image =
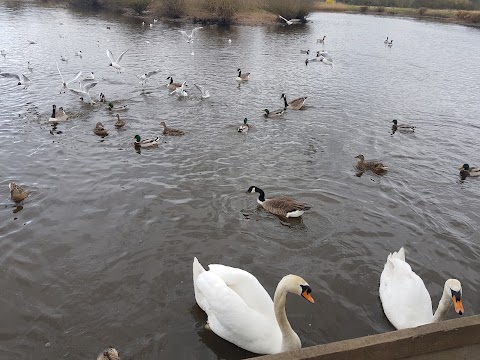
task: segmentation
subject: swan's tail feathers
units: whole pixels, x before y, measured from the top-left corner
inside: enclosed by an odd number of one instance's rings
[[[403,247],[401,247],[399,251],[392,254],[391,255],[392,258],[397,258],[402,260],[405,261],[405,251]]]
[[[200,263],[196,257],[194,257],[193,266],[193,277],[194,283],[200,274],[206,271]]]

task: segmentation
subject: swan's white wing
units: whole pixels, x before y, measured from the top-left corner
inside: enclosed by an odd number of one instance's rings
[[[280,351],[282,339],[281,333],[276,320],[272,321],[261,313],[254,310],[248,306],[245,302],[236,292],[229,288],[226,284],[218,275],[211,271],[206,271],[199,275],[196,282],[199,290],[203,295],[208,303],[207,311],[209,326],[217,335],[235,344],[240,347],[256,353],[270,353]]]
[[[20,75],[14,73],[10,73],[2,72],[1,74],[0,72],[0,76],[6,77],[9,78],[15,78],[19,81],[21,81],[20,76]]]
[[[112,63],[115,62],[114,56],[113,56],[112,52],[108,49],[107,48],[106,53],[108,57]]]
[[[433,318],[432,304],[430,296],[421,278],[413,272],[409,264],[404,261],[399,257],[395,257],[389,255],[380,279],[380,287],[379,291],[383,309],[385,314],[391,323],[398,329],[414,327],[432,322]]]
[[[65,83],[64,79],[60,71],[57,60],[56,62],[57,70],[58,70],[60,77],[61,75],[62,83]]]
[[[210,271],[219,276],[227,285],[231,289],[237,293],[245,302],[251,308],[275,319],[273,308],[273,302],[270,296],[254,275],[242,269],[216,264],[211,264],[209,267]]]
[[[67,85],[73,82],[74,82],[79,79],[82,74],[82,71],[80,71],[75,75],[76,76],[67,82],[66,83]],[[62,79],[63,81],[63,78]]]
[[[90,83],[86,83],[84,86],[84,91],[88,93],[91,88],[95,87],[98,83],[99,82],[92,82]]]
[[[130,50],[128,49],[124,51],[118,58],[116,62],[119,64],[121,61],[126,52]]]

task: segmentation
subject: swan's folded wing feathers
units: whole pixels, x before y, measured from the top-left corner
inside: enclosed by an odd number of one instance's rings
[[[248,272],[241,269],[218,264],[211,264],[209,267],[210,271],[214,273],[222,279],[226,284],[229,287],[239,295],[244,300],[247,305],[256,310],[269,316],[274,316],[273,306],[273,302],[270,296],[255,276]]]
[[[282,337],[275,320],[268,318],[261,313],[251,308],[247,304],[236,292],[229,288],[223,280],[217,275],[209,270],[199,275],[197,279],[197,285],[200,291],[203,295],[208,303],[208,309],[207,313],[210,328],[218,335],[227,340],[241,347],[249,349],[261,353],[265,353],[261,346]]]

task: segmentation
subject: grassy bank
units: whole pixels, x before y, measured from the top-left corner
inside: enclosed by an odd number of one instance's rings
[[[389,7],[379,6],[353,5],[351,4],[318,2],[314,6],[315,11],[330,12],[343,12],[364,13],[391,16],[404,16],[437,20],[473,26],[480,26],[480,11],[457,10],[447,9],[410,8]]]

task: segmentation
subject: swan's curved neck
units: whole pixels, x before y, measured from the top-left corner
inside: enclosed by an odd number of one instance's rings
[[[452,305],[453,303],[451,298],[449,294],[444,291],[443,290],[442,296],[440,300],[437,308],[434,314],[432,322],[437,322],[443,320],[445,317],[447,312]]]
[[[276,319],[282,334],[282,351],[285,351],[297,349],[301,347],[300,341],[298,335],[294,331],[291,326],[287,318],[285,308],[287,291],[283,279],[278,285],[274,295],[274,308]]]

